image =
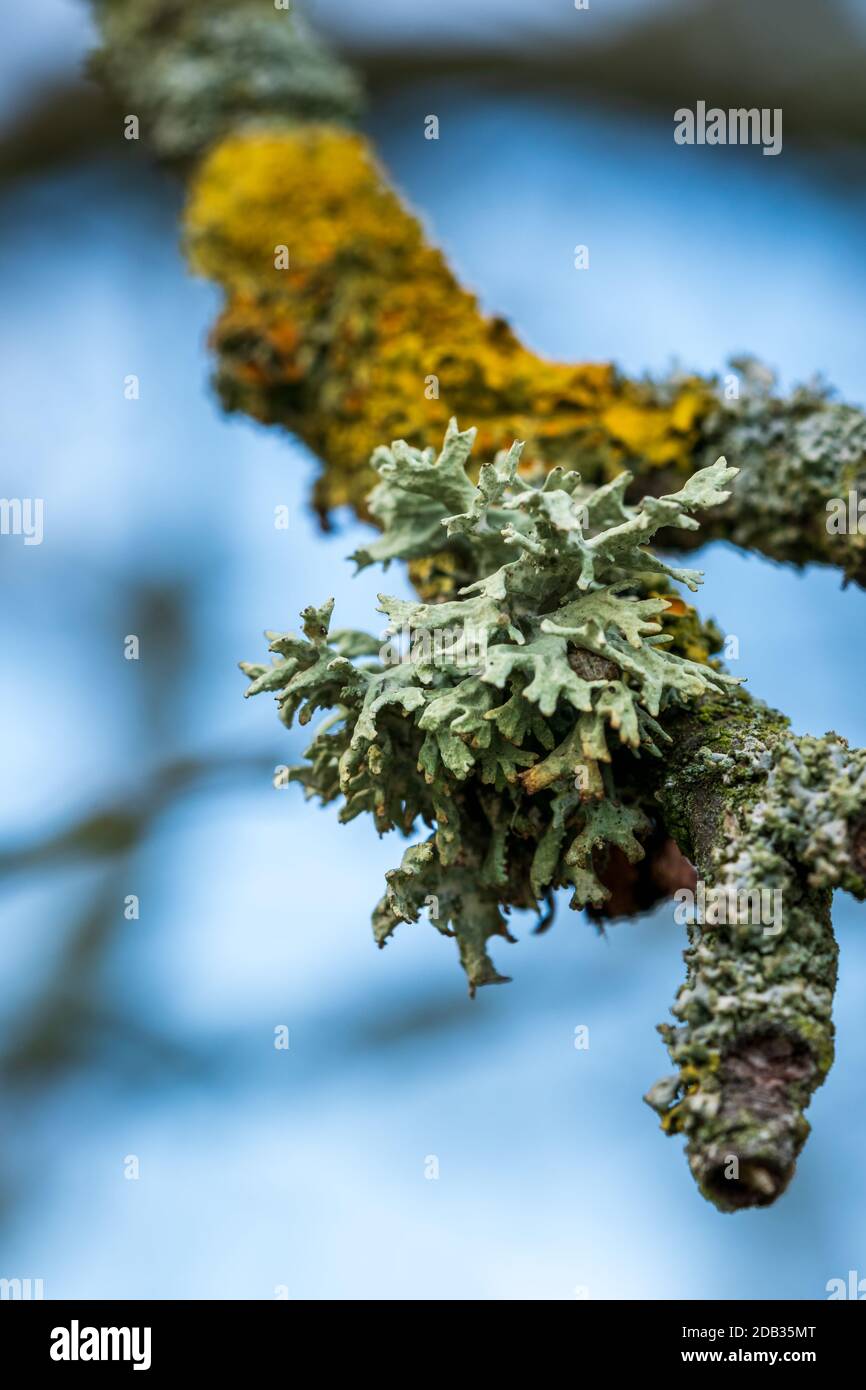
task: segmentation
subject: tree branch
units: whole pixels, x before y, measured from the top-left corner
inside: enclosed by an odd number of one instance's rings
[[[324,462],[315,497],[321,513],[345,503],[366,517],[373,448],[396,436],[421,447],[440,437],[451,414],[476,425],[482,457],[524,439],[523,475],[565,464],[596,485],[630,469],[635,494],[668,494],[723,452],[741,472],[736,489],[701,536],[723,538],[787,563],[827,563],[866,584],[866,536],[858,530],[858,492],[866,486],[866,417],[812,385],[780,398],[766,370],[742,361],[726,381],[689,375],[633,382],[609,365],[548,363],[525,347],[501,318],[486,318],[390,187],[362,137],[332,125],[299,125],[301,120],[350,120],[358,97],[345,71],[284,14],[253,24],[249,7],[231,0],[182,6],[171,0],[100,0],[106,42],[99,67],[141,109],[146,135],[163,155],[187,163],[207,151],[193,183],[186,222],[192,264],[222,285],[227,299],[213,338],[219,357],[217,381],[225,406],[295,431]],[[696,890],[721,890],[737,904],[735,921],[699,923],[691,928],[687,980],[673,1009],[680,1023],[663,1031],[678,1071],[649,1095],[669,1131],[686,1134],[690,1164],[705,1194],[725,1209],[771,1202],[787,1183],[808,1129],[803,1112],[832,1059],[831,1006],[837,958],[829,920],[830,890],[838,884],[863,897],[866,869],[863,755],[836,738],[794,739],[782,717],[743,697],[732,705],[711,697],[665,724],[673,739],[654,776],[646,759],[633,792],[654,814],[653,875],[632,886],[651,897],[690,873],[670,851],[671,837],[697,869]],[[617,847],[632,865],[648,815],[596,790],[605,817],[629,821],[607,834],[615,869]],[[393,874],[386,927],[396,914],[414,918],[425,865],[417,855]],[[493,906],[509,890],[508,823],[492,817],[488,897]],[[568,863],[575,880],[603,898],[604,869],[596,892],[591,857],[606,835],[586,831]],[[768,921],[741,920],[741,895],[781,893],[782,911]],[[433,562],[446,600],[458,577],[448,549]],[[460,737],[442,725],[450,757],[463,757]],[[482,950],[496,925],[472,920]],[[332,796],[328,748],[317,765]],[[448,816],[433,808],[444,847]],[[568,733],[551,755],[564,760]],[[258,681],[277,678],[262,667]]]
[[[862,900],[866,891],[862,850],[866,778],[866,750],[851,750],[835,734],[819,739],[792,737],[784,717],[743,696],[723,708],[713,697],[672,722],[673,745],[657,793],[668,830],[696,866],[704,900],[703,921],[689,925],[688,972],[673,1009],[679,1024],[660,1027],[678,1072],[658,1083],[647,1096],[668,1133],[685,1133],[690,1166],[703,1192],[723,1210],[768,1204],[786,1187],[810,1127],[802,1114],[833,1060],[832,1006],[838,954],[829,919],[832,888],[842,886]]]
[[[395,436],[421,446],[441,436],[450,417],[476,424],[485,454],[525,439],[525,467],[577,466],[588,483],[603,482],[628,467],[635,475],[635,496],[672,491],[685,478],[723,453],[742,470],[735,496],[702,538],[725,538],[784,562],[833,564],[859,583],[866,583],[866,517],[861,535],[856,514],[860,490],[866,491],[866,416],[811,385],[779,398],[766,371],[742,361],[726,381],[695,376],[632,381],[608,364],[550,364],[522,345],[501,317],[486,318],[389,186],[362,138],[335,127],[302,127],[298,121],[352,121],[360,106],[359,85],[295,13],[264,9],[247,1],[95,0],[105,42],[93,65],[142,118],[143,134],[161,156],[187,164],[212,149],[193,187],[187,225],[193,265],[223,285],[227,301],[213,337],[219,356],[217,383],[225,405],[296,432],[324,462],[314,499],[321,514],[346,503],[365,516],[372,450]]]

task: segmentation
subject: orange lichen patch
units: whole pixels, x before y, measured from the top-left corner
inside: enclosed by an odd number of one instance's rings
[[[601,481],[632,465],[640,473],[657,466],[690,472],[701,420],[715,404],[709,387],[694,378],[666,390],[625,380],[608,364],[566,365],[546,361],[524,347],[503,319],[484,315],[389,185],[362,137],[336,128],[307,127],[250,132],[231,137],[213,149],[193,183],[187,217],[187,239],[194,266],[224,285],[227,301],[212,338],[220,359],[216,378],[225,405],[296,432],[325,461],[315,500],[322,511],[347,502],[360,512],[374,477],[367,463],[375,446],[399,437],[421,446],[441,437],[450,417],[478,426],[480,459],[523,438],[525,469],[562,463],[579,468],[588,482]],[[289,267],[281,270],[277,250],[289,250]]]
[[[668,599],[668,614],[672,617],[677,617],[685,615],[690,610],[681,598]]]
[[[671,639],[668,650],[700,664],[710,664],[718,668],[719,662],[715,659],[723,646],[723,636],[712,619],[703,622],[694,607],[686,602],[672,589],[648,589],[646,596],[665,599],[669,607],[659,616],[663,633]]]

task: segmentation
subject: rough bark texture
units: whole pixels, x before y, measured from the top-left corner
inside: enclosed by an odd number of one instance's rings
[[[226,407],[287,428],[304,440],[323,461],[314,499],[322,516],[343,503],[366,515],[370,454],[382,441],[399,437],[420,446],[440,437],[451,415],[476,426],[484,455],[524,439],[526,467],[578,466],[588,483],[604,482],[626,467],[636,475],[635,494],[674,492],[686,476],[724,454],[742,470],[735,496],[702,538],[723,537],[786,562],[832,564],[861,584],[866,580],[866,524],[828,522],[828,506],[866,490],[866,421],[861,410],[831,401],[815,384],[779,398],[767,370],[744,359],[723,380],[687,375],[656,381],[626,379],[610,364],[559,364],[546,361],[519,342],[503,318],[485,317],[388,184],[364,139],[336,126],[308,126],[306,122],[351,122],[361,101],[354,79],[293,12],[270,10],[248,0],[96,0],[104,41],[94,66],[142,118],[142,138],[163,156],[187,163],[212,150],[193,188],[187,223],[193,263],[226,290],[226,304],[214,334],[218,387]],[[289,268],[275,267],[276,247],[288,247]]]
[[[647,1097],[669,1133],[685,1133],[689,1163],[703,1192],[723,1210],[770,1203],[786,1187],[809,1128],[803,1112],[833,1060],[832,1001],[836,978],[837,950],[829,918],[832,888],[841,885],[863,898],[860,815],[866,789],[865,755],[831,734],[821,740],[793,738],[783,717],[743,696],[723,706],[712,698],[674,724],[674,742],[657,794],[666,824],[708,888],[724,889],[727,921],[690,925],[686,981],[672,1010],[679,1023],[660,1027],[678,1072],[657,1084]],[[760,908],[754,890],[780,895]]]
[[[345,503],[366,515],[365,499],[373,481],[369,455],[382,439],[401,438],[420,447],[440,437],[450,417],[475,425],[484,457],[523,439],[525,469],[576,466],[587,483],[603,483],[627,468],[634,476],[633,495],[673,492],[688,475],[724,454],[741,470],[737,489],[706,532],[787,562],[833,564],[862,583],[866,538],[847,519],[828,530],[828,506],[866,484],[866,420],[859,410],[832,402],[818,386],[800,388],[785,400],[774,393],[772,375],[752,361],[739,361],[725,380],[683,375],[656,381],[626,379],[610,364],[549,363],[524,346],[501,318],[486,317],[391,188],[361,136],[314,126],[297,132],[273,130],[226,140],[208,158],[192,188],[186,226],[193,265],[223,285],[227,302],[212,338],[218,354],[217,384],[225,406],[295,431],[324,462],[315,497],[321,513]],[[291,242],[290,268],[274,267],[274,247]]]

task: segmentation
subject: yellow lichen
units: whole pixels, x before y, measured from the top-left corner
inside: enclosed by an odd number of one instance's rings
[[[700,423],[715,403],[707,384],[689,378],[665,396],[649,383],[625,381],[610,364],[565,365],[546,361],[522,345],[504,320],[483,315],[474,296],[461,288],[444,259],[389,185],[362,137],[337,128],[309,127],[251,131],[225,140],[211,151],[193,184],[187,216],[187,239],[194,266],[223,285],[227,301],[214,333],[220,391],[227,406],[294,431],[325,461],[316,492],[321,510],[348,503],[361,513],[373,478],[368,463],[372,450],[384,440],[402,438],[421,447],[442,436],[451,415],[478,426],[478,457],[488,457],[517,438],[525,440],[524,468],[566,463],[579,467],[588,483],[606,480],[631,464],[690,471]]]

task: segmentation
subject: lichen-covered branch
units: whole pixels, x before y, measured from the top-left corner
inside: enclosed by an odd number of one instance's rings
[[[687,954],[688,977],[673,1009],[679,1025],[662,1028],[677,1070],[649,1094],[668,1132],[686,1134],[691,1167],[704,1193],[725,1210],[770,1202],[785,1188],[808,1130],[803,1111],[832,1061],[832,1004],[837,959],[829,912],[832,887],[866,894],[866,756],[835,737],[794,739],[784,719],[745,696],[711,658],[712,640],[674,599],[671,580],[695,587],[699,574],[670,568],[644,545],[666,526],[689,532],[694,509],[725,505],[731,473],[722,459],[669,496],[627,504],[628,474],[593,491],[572,472],[524,477],[519,447],[480,468],[474,483],[467,465],[474,434],[450,426],[440,455],[398,444],[375,453],[380,481],[369,502],[382,534],[355,556],[360,566],[436,555],[443,590],[432,604],[379,597],[390,625],[384,639],[330,629],[332,605],[304,610],[304,635],[269,633],[272,665],[245,665],[251,693],[274,692],[285,723],[330,710],[293,778],[325,802],[342,799],[341,820],[369,812],[379,830],[411,834],[420,819],[433,833],[406,849],[374,914],[374,938],[383,946],[401,921],[415,922],[427,911],[438,930],[455,938],[471,989],[505,980],[490,952],[491,941],[506,938],[508,909],[534,907],[548,916],[553,889],[570,885],[573,905],[599,918],[639,910],[677,889],[698,905]]]
[[[381,438],[400,437],[419,446],[441,433],[450,415],[476,420],[480,445],[487,454],[508,446],[515,437],[525,440],[524,466],[568,464],[590,482],[605,482],[627,467],[635,474],[635,494],[669,491],[724,452],[742,471],[738,489],[705,532],[795,564],[816,561],[839,566],[853,579],[866,579],[866,535],[851,527],[828,529],[827,504],[866,483],[866,418],[858,409],[835,403],[818,387],[803,387],[786,400],[773,393],[771,377],[755,363],[740,362],[727,383],[690,376],[631,382],[609,364],[566,365],[546,361],[525,347],[502,319],[485,317],[385,179],[362,136],[315,126],[294,132],[261,132],[227,141],[212,153],[194,183],[186,221],[192,263],[226,288],[226,306],[213,335],[219,359],[217,382],[225,405],[297,432],[325,462],[316,495],[321,510],[348,502],[361,512],[372,478],[367,461]],[[290,249],[290,267],[274,268],[274,248],[281,243]]]
[[[451,415],[475,421],[485,454],[525,440],[524,465],[579,467],[586,482],[605,482],[627,467],[636,478],[634,494],[674,492],[684,479],[724,453],[742,471],[737,491],[701,536],[726,538],[785,562],[833,564],[859,583],[866,582],[866,536],[846,502],[866,491],[866,419],[860,410],[835,402],[818,386],[803,387],[786,398],[775,394],[767,371],[743,361],[722,381],[690,375],[630,381],[609,364],[549,363],[522,344],[502,318],[485,316],[391,187],[362,137],[340,127],[354,118],[361,98],[354,79],[295,13],[241,0],[95,0],[104,40],[94,65],[141,117],[143,136],[160,155],[187,163],[210,150],[192,188],[186,230],[193,264],[224,287],[227,301],[214,333],[218,387],[226,407],[284,427],[301,437],[323,461],[314,499],[321,514],[346,503],[365,515],[372,450],[384,439],[400,437],[419,447],[442,434]],[[845,521],[827,510],[846,503]]]
[[[91,70],[120,96],[139,121],[141,138],[163,159],[184,166],[197,158],[218,140],[241,127],[265,121],[320,120],[352,121],[362,108],[361,88],[351,69],[340,63],[292,5],[282,8],[257,0],[92,0],[103,42],[91,59]]]
[[[831,889],[842,886],[862,900],[866,887],[863,827],[866,810],[866,751],[849,749],[839,737],[794,738],[783,717],[744,697],[721,706],[713,697],[672,724],[673,744],[658,793],[667,828],[696,865],[701,886],[698,919],[689,925],[688,974],[672,1011],[679,1023],[660,1028],[678,1071],[657,1084],[647,1096],[669,1133],[685,1133],[689,1163],[702,1190],[724,1211],[772,1202],[788,1183],[809,1128],[803,1113],[833,1059],[832,1001],[836,978],[837,949],[830,922]]]
[[[701,531],[793,564],[825,563],[866,584],[866,518],[860,530],[859,494],[866,483],[866,416],[811,385],[782,398],[758,363],[738,361],[725,381],[689,375],[630,381],[609,364],[551,364],[523,345],[502,319],[485,317],[387,181],[363,138],[343,128],[359,106],[354,79],[291,14],[235,0],[180,4],[175,0],[98,0],[105,41],[97,66],[140,114],[143,135],[161,155],[194,170],[185,231],[193,265],[223,286],[226,302],[213,336],[223,403],[294,431],[323,461],[315,499],[321,513],[347,503],[382,532],[354,557],[362,564],[407,561],[422,602],[381,598],[390,638],[330,629],[332,602],[303,610],[303,635],[269,633],[272,664],[247,665],[251,693],[273,691],[285,723],[329,710],[294,778],[325,802],[342,799],[341,819],[370,813],[379,832],[429,827],[390,873],[373,921],[378,944],[423,914],[456,943],[471,988],[503,980],[489,944],[507,938],[509,909],[537,907],[548,924],[554,890],[569,884],[573,903],[598,919],[641,910],[672,890],[692,897],[686,979],[664,1033],[676,1070],[649,1094],[668,1132],[682,1132],[700,1189],[724,1210],[770,1202],[785,1188],[809,1127],[803,1113],[832,1060],[836,949],[830,926],[830,891],[838,885],[863,898],[866,877],[866,756],[835,737],[795,739],[782,718],[738,692],[717,661],[718,633],[675,594],[674,583],[697,584],[697,572],[671,568],[645,546],[696,543],[695,509],[710,508]],[[483,466],[468,457],[475,434],[449,426],[441,455],[426,447],[454,415],[475,421]]]

